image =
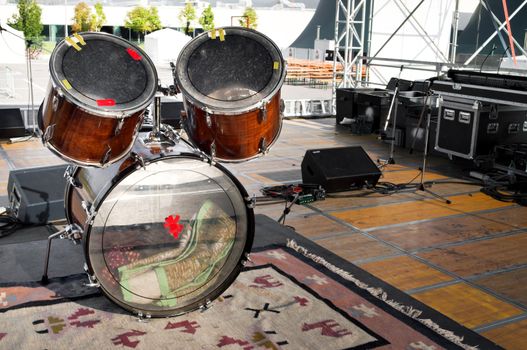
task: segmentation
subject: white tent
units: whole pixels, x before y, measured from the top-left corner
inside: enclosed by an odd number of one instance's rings
[[[172,29],[166,28],[151,33],[145,36],[144,47],[146,52],[156,65],[164,65],[171,61],[175,63],[179,54],[183,47],[192,38],[183,33]]]
[[[25,45],[24,36],[23,32],[14,29],[6,24],[7,23],[2,22],[1,25],[3,29],[0,33],[0,65],[7,64],[12,64],[25,63]]]

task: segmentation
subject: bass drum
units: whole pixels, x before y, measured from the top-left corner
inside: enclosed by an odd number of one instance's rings
[[[177,315],[205,306],[227,289],[239,273],[248,257],[254,236],[254,214],[247,194],[240,183],[222,165],[213,165],[197,151],[182,141],[170,147],[147,146],[139,139],[134,146],[131,156],[104,169],[90,168],[77,168],[69,172],[69,184],[66,189],[66,212],[69,223],[83,233],[88,272],[108,297],[122,307],[138,315],[158,317]]]
[[[131,150],[146,109],[153,99],[157,89],[157,73],[152,62],[140,48],[121,38],[106,33],[81,33],[68,37],[57,45],[50,58],[50,71],[51,79],[38,121],[44,145],[64,160],[81,166],[104,167],[125,157]]]
[[[176,64],[176,83],[183,95],[186,114],[182,119],[184,128],[189,137],[199,149],[216,159],[227,162],[236,162],[251,159],[265,154],[278,138],[281,129],[283,105],[280,99],[280,90],[285,78],[285,64],[280,50],[270,39],[259,32],[241,27],[226,27],[203,33],[192,40],[182,49]]]

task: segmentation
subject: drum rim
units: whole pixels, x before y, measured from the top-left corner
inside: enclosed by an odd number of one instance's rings
[[[137,112],[142,111],[150,105],[157,91],[158,78],[157,71],[153,62],[147,54],[137,45],[123,38],[104,32],[81,32],[77,34],[85,39],[94,37],[108,40],[121,45],[124,44],[123,47],[130,47],[137,51],[141,54],[141,61],[148,62],[143,64],[146,68],[148,77],[148,72],[152,72],[152,82],[147,81],[147,89],[151,89],[144,101],[137,105],[138,98],[124,105],[124,108],[114,109],[92,106],[81,99],[75,94],[64,88],[58,75],[55,65],[59,58],[63,58],[66,51],[70,48],[65,39],[58,43],[52,53],[49,62],[49,69],[53,88],[59,90],[59,94],[63,96],[67,100],[76,106],[91,114],[103,117],[116,118],[120,118],[129,116]]]
[[[281,51],[274,41],[264,34],[258,31],[249,28],[241,27],[228,26],[213,29],[213,31],[218,31],[223,30],[228,36],[229,33],[238,34],[255,38],[260,38],[259,43],[270,50],[274,61],[279,61],[279,74],[278,79],[274,78],[275,74],[272,75],[271,81],[263,90],[268,89],[264,97],[259,96],[260,92],[245,99],[237,101],[219,101],[211,98],[201,93],[189,82],[187,70],[190,55],[194,53],[195,49],[210,38],[211,31],[204,32],[197,36],[183,47],[177,59],[176,66],[175,82],[185,98],[195,106],[212,114],[216,114],[239,115],[257,109],[264,108],[267,103],[272,99],[281,88],[286,76],[286,64],[283,58]],[[272,80],[275,85],[270,88]],[[181,79],[185,76],[185,80]]]
[[[191,154],[187,153],[176,155],[159,156],[144,162],[145,167],[152,163],[166,159],[179,158],[195,159],[199,161],[208,162],[213,166],[217,167],[220,171],[230,179],[238,190],[244,202],[244,206],[247,219],[247,231],[245,243],[241,252],[240,259],[234,265],[233,269],[229,272],[224,280],[212,289],[209,293],[199,300],[193,303],[180,307],[163,310],[141,310],[116,298],[99,282],[99,287],[106,297],[120,307],[135,314],[146,316],[161,317],[168,317],[180,315],[200,308],[205,306],[210,302],[220,296],[235,280],[241,272],[251,250],[253,244],[255,232],[255,220],[254,211],[249,205],[249,196],[246,190],[238,179],[226,168],[218,163],[211,164],[209,157],[204,157],[202,153]],[[95,212],[97,212],[104,201],[121,181],[139,168],[132,165],[117,174],[109,183],[109,185],[102,189],[103,195],[97,196],[94,200]],[[92,233],[93,222],[88,222],[83,224],[83,249],[85,257],[85,266],[87,271],[90,275],[95,276],[89,252],[89,239]],[[69,183],[64,195],[70,196],[69,192],[73,190],[73,186]],[[65,200],[66,213],[67,217],[69,204]],[[83,168],[77,167],[74,172],[74,175]],[[117,178],[117,182],[112,180]]]

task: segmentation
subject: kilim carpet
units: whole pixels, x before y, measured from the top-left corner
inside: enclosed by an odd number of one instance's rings
[[[199,311],[172,318],[157,319],[141,322],[113,304],[96,290],[84,287],[85,277],[81,274],[54,278],[45,287],[35,282],[0,283],[0,349],[236,349],[383,349],[428,350],[464,348],[499,349],[495,344],[467,329],[320,247],[264,216],[258,216],[256,242],[250,263],[230,288],[205,311]]]

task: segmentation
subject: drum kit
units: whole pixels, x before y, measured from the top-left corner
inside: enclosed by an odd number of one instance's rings
[[[38,120],[43,144],[57,155],[71,164],[66,171],[65,207],[67,222],[66,228],[50,236],[43,279],[46,283],[51,241],[56,237],[67,238],[83,245],[90,286],[99,287],[110,300],[142,318],[173,316],[206,307],[233,282],[248,259],[254,234],[254,203],[238,180],[220,162],[243,162],[265,154],[277,139],[281,129],[283,105],[280,101],[280,90],[285,77],[285,65],[279,49],[269,38],[256,31],[240,27],[226,27],[203,33],[192,40],[183,48],[173,69],[175,88],[160,88],[154,64],[139,47],[119,37],[102,33],[79,33],[67,38],[56,46],[50,60],[51,78],[46,97],[39,111]],[[184,135],[159,122],[160,93],[182,93],[185,110],[182,114]],[[145,112],[154,101],[153,128],[150,133],[141,131]]]

